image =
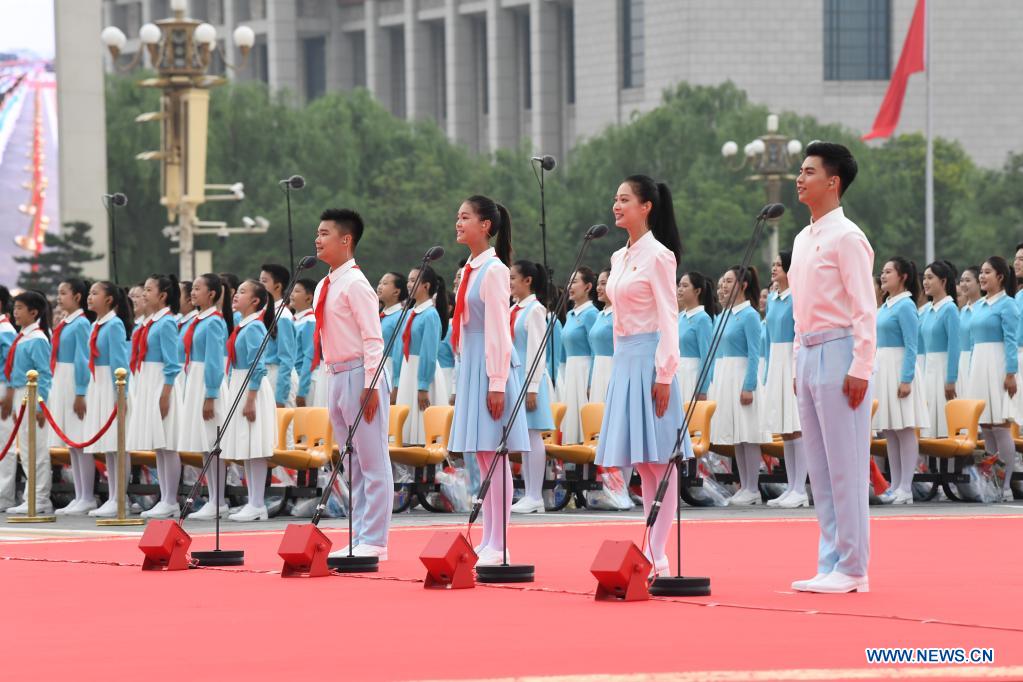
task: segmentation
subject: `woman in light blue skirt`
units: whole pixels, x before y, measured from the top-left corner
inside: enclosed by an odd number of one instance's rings
[[[511,250],[511,220],[506,209],[487,197],[476,195],[466,200],[459,209],[456,225],[456,240],[469,248],[471,256],[462,273],[452,323],[452,346],[460,358],[454,414],[448,449],[467,455],[475,453],[483,474],[490,469],[506,425],[508,429],[507,451],[520,453],[530,450],[526,416],[521,410],[511,424],[511,412],[521,390],[521,382],[515,369],[519,362],[513,347],[510,329],[510,284],[508,262]],[[511,506],[512,478],[507,458],[502,458],[503,471],[497,470],[483,507],[483,541],[475,548],[478,556],[477,566],[497,565],[503,561],[504,543],[503,524],[507,524]],[[496,237],[496,249],[489,246],[489,240]]]
[[[599,466],[635,467],[641,476],[644,513],[650,512],[658,486],[675,451],[675,444],[683,422],[683,406],[676,375],[679,359],[675,278],[680,242],[669,188],[643,174],[628,177],[617,190],[613,207],[616,225],[629,233],[629,244],[613,253],[606,292],[613,306],[615,339],[614,366],[605,401],[605,410],[596,458]],[[643,549],[658,575],[667,575],[671,572],[665,550],[678,500],[677,476],[669,475],[669,484],[659,513]],[[688,434],[683,434],[682,452],[686,458],[693,456]]]

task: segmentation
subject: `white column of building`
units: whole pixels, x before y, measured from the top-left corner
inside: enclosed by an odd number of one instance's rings
[[[428,23],[419,21],[417,14],[418,0],[405,0],[405,54],[406,76],[406,110],[408,120],[424,119],[434,114],[435,108],[435,98],[442,95],[434,91],[433,65],[431,57],[431,37]]]
[[[532,115],[531,128],[534,152],[558,154],[561,148],[561,104],[563,100],[561,83],[559,6],[546,0],[531,0],[529,10],[530,21],[531,81]]]
[[[297,96],[301,90],[299,74],[299,48],[297,32],[297,0],[275,0],[266,3],[268,32],[267,37],[268,74],[270,90],[277,91],[287,88]]]
[[[517,66],[515,56],[515,29],[514,18],[509,10],[502,9],[500,0],[487,0],[486,13],[489,94],[488,105],[489,128],[487,134],[489,151],[518,144],[519,128],[518,122],[520,105],[518,93]]]
[[[352,55],[351,36],[342,30],[342,15],[341,6],[336,3],[331,3],[329,11],[330,32],[327,37],[326,48],[326,88],[328,92],[342,90],[351,90],[354,86],[353,69],[351,65]]]
[[[365,7],[365,30],[367,87],[377,100],[389,111],[393,111],[392,102],[390,77],[391,73],[390,42],[388,32],[379,26],[379,0],[366,0]]]
[[[447,89],[446,95],[447,125],[447,134],[449,139],[466,145],[471,149],[476,150],[478,137],[478,118],[473,94],[482,86],[474,81],[473,47],[472,24],[471,19],[459,13],[458,0],[446,0],[445,9],[445,61]]]
[[[576,122],[575,133],[577,137],[587,137],[597,134],[610,124],[619,123],[619,105],[621,85],[621,26],[617,0],[587,0],[575,3],[576,89]]]

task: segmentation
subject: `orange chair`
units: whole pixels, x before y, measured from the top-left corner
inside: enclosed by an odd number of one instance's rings
[[[981,400],[956,399],[946,402],[945,410],[949,436],[942,438],[924,438],[919,441],[921,455],[943,458],[971,457],[977,448],[979,424],[979,419],[985,407],[985,402]]]
[[[447,445],[453,421],[454,408],[450,406],[431,405],[424,412],[424,421],[425,445],[421,446],[390,446],[389,451],[391,462],[419,468],[440,464],[447,456]]]
[[[712,417],[716,409],[716,401],[697,401],[688,427],[694,455],[699,458],[704,456],[710,451],[710,430]]]
[[[278,423],[279,427],[283,424],[284,428],[279,430],[278,443],[271,459],[272,465],[298,470],[305,470],[318,468],[327,464],[329,460],[328,456],[333,444],[331,425],[326,408],[318,407],[294,408],[291,422],[293,429],[294,447],[289,449],[286,445],[287,415],[278,413]]]
[[[547,456],[567,462],[582,465],[594,463],[604,412],[604,403],[588,403],[583,405],[580,411],[584,440],[582,444],[566,445],[547,444],[545,448]]]
[[[551,407],[554,425],[554,429],[550,431],[546,431],[542,432],[542,436],[544,444],[556,444],[556,437],[561,428],[567,409],[566,403],[554,402]]]

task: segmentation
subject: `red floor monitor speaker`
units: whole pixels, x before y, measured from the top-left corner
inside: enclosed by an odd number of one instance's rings
[[[281,573],[282,577],[319,577],[331,575],[327,563],[327,558],[332,543],[316,525],[308,524],[289,524],[277,552],[284,562]]]
[[[187,555],[191,542],[191,538],[175,520],[150,520],[139,543],[139,549],[146,555],[142,565],[142,570],[183,570],[189,567]]]
[[[611,601],[636,601],[649,599],[649,595],[647,583],[652,564],[632,541],[607,540],[602,545],[595,558],[591,567],[591,572],[598,581],[595,599]]]
[[[423,587],[429,589],[459,589],[475,587],[473,568],[477,560],[477,556],[462,533],[451,531],[442,531],[434,534],[420,555],[420,559],[428,571]]]

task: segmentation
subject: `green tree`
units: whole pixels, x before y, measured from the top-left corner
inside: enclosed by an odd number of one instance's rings
[[[17,286],[24,289],[35,289],[53,296],[61,282],[69,278],[81,277],[83,273],[83,265],[102,258],[91,250],[93,242],[89,235],[90,225],[83,222],[68,222],[63,225],[61,233],[47,232],[44,238],[44,249],[40,254],[28,256],[15,256],[14,261],[20,264],[31,266],[18,273]]]

